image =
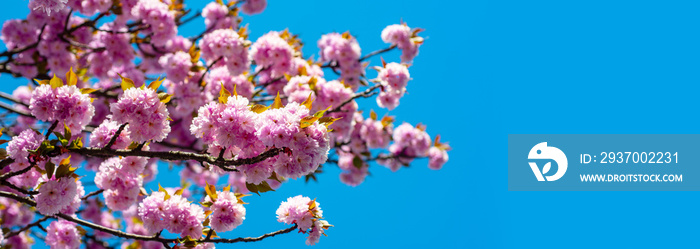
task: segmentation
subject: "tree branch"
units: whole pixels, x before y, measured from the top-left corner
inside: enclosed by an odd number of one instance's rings
[[[361,92],[357,93],[354,95],[349,99],[342,103],[338,106],[333,108],[333,109],[326,112],[326,114],[328,114],[340,111],[342,107],[354,100],[360,97],[366,97],[364,98],[370,97],[376,94],[376,92],[372,92],[377,88],[381,87],[381,84],[377,84]]]
[[[19,110],[8,104],[3,102],[0,102],[0,108],[4,109],[11,112],[18,114],[22,116],[34,118],[34,116],[27,112]]]
[[[67,149],[68,151],[88,156],[99,157],[130,156],[136,156],[180,161],[185,160],[192,160],[200,162],[205,162],[219,167],[226,171],[237,171],[236,167],[228,167],[231,166],[246,165],[261,162],[282,152],[283,148],[273,148],[268,150],[253,158],[233,159],[230,160],[222,159],[205,154],[201,154],[181,151],[156,151],[128,150],[109,150],[101,148],[85,147],[86,148],[74,149]]]
[[[284,229],[280,230],[257,237],[241,237],[234,239],[224,239],[226,238],[210,239],[198,240],[198,242],[207,243],[205,242],[222,243],[226,243],[249,242],[253,242],[260,241],[264,239],[269,237],[273,237],[277,235],[284,234],[288,233],[294,230],[298,227],[297,224],[292,225],[294,226]]]
[[[397,47],[396,45],[392,45],[392,46],[386,48],[371,52],[372,53],[367,54],[359,59],[359,61],[363,61],[370,58],[370,57],[384,53],[392,50]]]
[[[119,126],[118,130],[115,133],[110,140],[103,148],[104,149],[109,150],[111,147],[116,141],[120,134],[128,123],[128,122]]]
[[[93,196],[98,195],[103,192],[105,191],[103,189],[99,189],[99,190],[94,191],[82,197],[81,200],[87,200],[88,198]]]
[[[5,239],[15,236],[35,226],[41,225],[39,224],[49,219],[51,217],[47,216],[44,216],[36,221],[27,225],[16,231],[12,232],[10,232],[4,235]]]

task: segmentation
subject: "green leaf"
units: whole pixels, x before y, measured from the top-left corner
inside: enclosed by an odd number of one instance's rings
[[[72,134],[71,135],[71,130],[64,122],[64,138],[69,141],[71,140]]]
[[[0,160],[2,160],[6,158],[7,158],[8,155],[6,150],[4,148],[0,148]]]
[[[81,91],[82,94],[88,94],[92,93],[96,91],[98,91],[98,89],[88,88],[82,88]]]
[[[215,185],[209,185],[209,184],[205,182],[206,186],[205,187],[205,191],[208,196],[209,196],[212,201],[216,201],[217,197],[218,197]]]
[[[312,116],[308,116],[303,118],[300,122],[300,128],[305,128],[312,125],[313,123],[323,117],[323,115],[327,110],[331,108],[331,106],[330,106],[324,110],[319,111],[317,112]]]
[[[218,99],[219,101],[219,103],[226,104],[229,96],[231,96],[231,94],[224,86],[223,82],[222,81],[221,86],[220,95]]]
[[[392,124],[394,120],[394,118],[390,116],[384,116],[381,120],[381,122],[384,128],[385,127],[386,127]]]
[[[54,173],[55,169],[55,163],[54,165],[51,161],[47,161],[45,164],[45,170],[49,179],[51,179]]]
[[[278,174],[277,176],[276,172],[273,171],[271,175],[268,179],[274,180],[280,183],[282,183],[278,178]]]
[[[158,93],[158,97],[162,103],[166,104],[167,103],[171,100],[172,95],[165,93]]]
[[[72,68],[72,66],[68,72],[66,72],[66,77],[67,85],[69,86],[73,86],[77,85],[77,80],[78,80],[77,76],[74,72]]]
[[[69,147],[67,148],[70,149],[79,149],[83,147],[82,137],[78,137],[71,142]]]
[[[50,84],[50,80],[42,80],[34,79],[36,83],[37,82],[40,85],[48,85]]]
[[[353,159],[353,164],[356,168],[361,169],[364,164],[364,162],[359,156],[355,156]]]
[[[205,207],[211,207],[213,204],[213,202],[209,201],[205,202],[201,202],[200,204]]]
[[[246,188],[252,193],[258,194],[260,197],[260,194],[258,190],[257,185],[250,183],[246,182]]]
[[[342,117],[337,118],[329,117],[323,117],[318,120],[319,123],[325,125],[327,129],[330,125],[331,125],[336,121],[342,119]]]
[[[140,249],[141,247],[141,245],[139,241],[134,241],[134,242],[130,244],[125,248],[128,249]],[[120,7],[119,9],[121,9]]]
[[[160,77],[159,76],[156,80],[151,82],[148,87],[149,88],[155,91],[160,87],[162,83],[165,79],[164,77],[161,81]]]
[[[73,173],[77,168],[71,167],[70,164],[60,164],[58,168],[59,169],[56,169],[55,175],[57,179],[63,177],[72,175]]]
[[[132,150],[138,147],[139,145],[139,143],[133,142],[127,147],[128,150]]]
[[[165,194],[164,199],[165,200],[167,200],[171,198],[171,197],[167,191],[168,190],[165,190],[159,183],[158,188],[159,186],[159,192],[163,192]]]
[[[85,236],[87,233],[87,231],[81,226],[75,226],[75,227],[78,231],[81,236]]]
[[[238,193],[233,194],[235,195],[237,199],[237,203],[240,204],[244,205],[245,204],[249,204],[245,202],[241,199],[244,197],[249,196],[251,195],[249,195]]]
[[[209,226],[210,222],[210,218],[208,217],[207,217],[202,224],[204,226]],[[204,228],[203,232],[205,236],[207,234],[210,228]]]
[[[121,75],[120,73],[119,75],[122,81],[121,83],[121,87],[123,91],[125,91],[131,88],[135,87],[134,81],[130,79],[122,76]]]
[[[250,192],[255,193],[259,195],[263,192],[274,191],[266,181],[262,181],[261,183],[256,185],[257,184],[247,183],[246,181],[246,187]]]
[[[312,96],[313,92],[310,92],[308,97],[307,98],[303,103],[302,101],[302,105],[306,106],[307,108],[307,109],[311,110],[312,108],[312,104],[314,100],[313,101]]]
[[[54,75],[50,81],[50,84],[53,89],[60,87],[64,85],[62,80],[59,78],[54,74]]]
[[[270,108],[273,109],[278,109],[284,107],[284,106],[281,101],[281,98],[279,96],[279,92],[278,92],[275,98],[273,103],[271,104]]]
[[[254,112],[260,114],[270,108],[267,106],[262,105],[258,104],[255,104],[251,106],[250,107],[249,109]]]

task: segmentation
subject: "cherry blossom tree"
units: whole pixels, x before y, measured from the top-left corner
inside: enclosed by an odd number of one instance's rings
[[[397,124],[394,116],[379,117],[374,111],[362,110],[356,101],[360,98],[375,98],[379,108],[396,109],[412,81],[408,69],[423,42],[420,28],[411,28],[405,23],[389,25],[377,35],[388,45],[385,49],[363,54],[357,39],[350,32],[325,34],[318,39],[319,57],[301,55],[303,41],[290,30],[271,31],[252,41],[244,17],[264,12],[266,0],[216,1],[199,11],[190,9],[180,0],[30,0],[27,19],[5,21],[0,37],[8,49],[0,54],[0,73],[28,80],[11,93],[0,93],[0,107],[6,111],[0,117],[4,148],[0,150],[0,243],[13,248],[28,248],[38,240],[53,248],[173,248],[177,247],[214,248],[217,243],[254,242],[296,230],[307,235],[306,243],[313,246],[331,226],[325,219],[319,201],[300,195],[283,200],[276,213],[277,220],[289,227],[255,237],[225,238],[216,234],[234,230],[247,219],[244,197],[252,193],[260,195],[282,187],[286,181],[315,180],[325,166],[343,169],[338,179],[351,187],[363,183],[373,162],[396,171],[420,158],[427,158],[430,169],[439,169],[447,162],[449,146],[429,136],[425,125]],[[143,184],[158,181],[158,169],[168,164],[181,174],[183,186],[147,191]],[[181,25],[198,20],[201,15],[205,23],[200,35],[185,38],[177,33]],[[369,65],[368,59],[396,49],[402,52],[397,62]],[[76,174],[79,167],[94,173],[94,177]],[[86,193],[86,183],[93,185],[94,191]],[[378,75],[369,79],[368,67]]]

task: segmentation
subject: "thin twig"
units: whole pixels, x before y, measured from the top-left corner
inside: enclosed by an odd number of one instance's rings
[[[22,105],[26,107],[29,107],[29,105],[17,99],[13,96],[10,94],[4,92],[0,92],[0,98],[1,98],[14,102],[14,103]]]
[[[363,61],[370,58],[370,57],[387,52],[392,50],[397,47],[396,45],[392,45],[392,46],[382,49],[372,52],[368,54],[367,54],[359,59],[359,61]]]
[[[360,97],[366,97],[364,98],[370,97],[376,94],[376,92],[372,92],[377,88],[381,87],[381,84],[377,84],[359,93],[357,93],[350,98],[339,105],[330,110],[325,113],[328,114],[340,111],[342,107],[354,100]]]
[[[39,224],[49,219],[50,217],[48,216],[44,216],[36,221],[25,226],[16,231],[10,232],[4,235],[5,239],[15,236],[35,226],[41,225]]]
[[[6,103],[2,102],[0,102],[0,108],[4,109],[11,112],[21,115],[21,116],[30,117],[34,118],[34,116],[27,112],[19,110],[12,106]]]
[[[111,146],[114,145],[117,139],[128,123],[128,122],[119,126],[118,130],[115,133],[110,140],[103,148],[104,149],[111,149]]]
[[[103,189],[99,189],[99,190],[94,191],[86,195],[81,198],[82,200],[86,200],[91,197],[97,195],[98,195],[104,191]]]
[[[205,71],[201,76],[199,80],[198,85],[200,85],[201,86],[204,81],[204,79],[205,77],[212,67],[222,59],[223,59],[223,56],[221,56],[216,59],[209,65],[207,66]]]

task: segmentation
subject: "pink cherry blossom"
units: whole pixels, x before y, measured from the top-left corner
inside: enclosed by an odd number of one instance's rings
[[[64,220],[57,220],[52,222],[47,228],[47,234],[45,240],[46,244],[50,246],[50,248],[55,249],[76,249],[80,247],[81,241],[81,236],[75,224],[71,222]]]

